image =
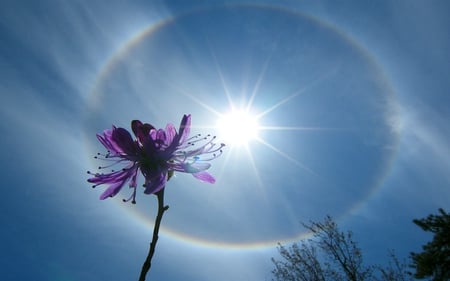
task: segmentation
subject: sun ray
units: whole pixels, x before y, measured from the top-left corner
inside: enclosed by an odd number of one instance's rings
[[[286,103],[306,91],[307,87],[305,87],[300,90],[276,103],[264,111],[258,114],[257,117],[259,119],[276,109],[282,105]]]
[[[283,126],[259,126],[258,129],[260,130],[264,130],[268,131],[272,130],[279,131],[339,131],[350,130],[348,129],[344,128],[340,128],[320,127],[301,127]]]
[[[189,98],[201,106],[217,116],[218,117],[222,117],[223,115],[223,114],[216,110],[214,108],[207,104],[203,102],[197,98],[193,96],[192,95],[185,92],[181,92],[181,93]]]
[[[283,157],[295,164],[299,167],[303,169],[311,174],[315,176],[317,176],[319,175],[305,165],[301,163],[284,152],[272,145],[268,143],[268,142],[261,138],[257,138],[257,141],[261,143],[279,154]]]
[[[165,79],[158,75],[155,75],[158,79],[177,92],[187,97],[195,102],[210,112],[214,114],[218,117],[222,117],[224,115],[223,114],[213,108],[192,95],[188,93],[175,84],[175,82],[170,82],[166,79]]]
[[[234,110],[235,106],[231,97],[231,95],[222,72],[219,64],[214,52],[213,52],[211,48],[210,48],[214,61],[217,73],[218,74],[223,88],[229,105],[232,110],[233,108]]]
[[[222,169],[221,167],[219,174],[219,177],[223,177],[221,176],[223,175],[230,160],[231,155],[233,155],[233,149],[234,149],[233,147],[229,147],[230,151],[224,154],[227,156],[225,156],[224,165],[222,165]]]
[[[181,94],[187,97],[205,109],[217,116],[219,121],[232,117],[232,131],[237,131],[243,133],[241,127],[245,127],[246,133],[250,128],[241,125],[246,123],[247,118],[251,118],[254,122],[250,122],[252,129],[256,132],[264,130],[271,131],[320,131],[343,130],[339,128],[286,126],[266,126],[258,124],[258,121],[264,116],[274,111],[298,96],[308,91],[318,83],[334,72],[322,75],[304,87],[290,95],[277,102],[263,111],[256,114],[252,114],[252,107],[257,97],[267,71],[270,65],[271,59],[270,54],[266,59],[258,76],[251,93],[247,100],[243,104],[243,108],[236,108],[236,104],[228,85],[217,57],[212,48],[210,47],[211,56],[213,60],[216,72],[220,81],[225,96],[228,103],[228,109],[220,110],[214,108],[199,98],[187,92],[175,84],[164,81],[172,88]],[[264,186],[258,168],[257,162],[256,162],[249,146],[252,139],[262,144],[302,169],[313,175],[318,176],[317,173],[299,161],[272,144],[255,133],[241,141],[231,142],[228,147],[229,151],[227,154],[223,167],[230,165],[232,155],[236,155],[237,150],[245,149],[245,155],[250,164],[251,169],[258,186],[262,191]],[[219,122],[215,125],[206,126],[210,128],[220,129]],[[224,175],[224,167],[219,173],[219,175]]]
[[[247,101],[246,110],[247,111],[249,111],[251,108],[254,100],[259,90],[260,86],[262,82],[268,67],[271,59],[271,56],[268,56],[259,74],[253,90],[249,100]]]
[[[261,178],[258,171],[256,164],[254,160],[253,154],[252,154],[250,149],[248,145],[246,145],[245,149],[247,153],[250,163],[251,166],[256,178],[258,186],[260,190],[260,191],[264,191],[263,184],[261,181]],[[265,196],[265,193],[264,194]]]
[[[258,120],[259,119],[268,114],[287,102],[311,89],[321,81],[330,76],[337,71],[336,70],[335,68],[333,68],[327,73],[326,73],[315,79],[307,85],[303,87],[297,91],[283,99],[277,103],[276,103],[267,109],[257,115]]]

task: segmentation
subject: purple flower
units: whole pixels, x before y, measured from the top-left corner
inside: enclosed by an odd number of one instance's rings
[[[113,126],[111,130],[106,130],[101,134],[97,134],[98,139],[109,152],[103,155],[99,153],[96,157],[113,163],[99,168],[104,169],[122,163],[121,170],[113,170],[109,173],[88,173],[94,176],[87,181],[95,184],[93,187],[103,184],[109,185],[107,189],[101,194],[100,199],[111,197],[115,196],[128,181],[129,187],[133,189],[132,195],[125,201],[131,200],[135,203],[137,180],[139,170],[145,178],[144,193],[153,194],[164,188],[166,183],[175,171],[189,173],[199,180],[213,184],[215,180],[206,170],[212,165],[207,162],[221,155],[224,144],[214,144],[215,136],[208,135],[204,138],[199,134],[189,138],[191,115],[184,115],[181,122],[178,132],[172,124],[167,124],[166,129],[155,129],[152,125],[136,120],[132,121],[131,126],[136,139],[133,139],[131,135],[126,129]]]

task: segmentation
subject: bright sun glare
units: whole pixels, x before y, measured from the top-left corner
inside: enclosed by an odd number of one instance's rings
[[[245,145],[249,143],[253,139],[257,138],[259,126],[256,117],[251,115],[250,113],[243,110],[234,110],[225,114],[220,117],[217,123],[217,127],[219,132],[219,137],[224,140],[225,144],[236,145]]]

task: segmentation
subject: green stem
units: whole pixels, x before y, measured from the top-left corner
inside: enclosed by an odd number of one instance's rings
[[[147,257],[142,267],[141,273],[139,279],[139,281],[145,281],[146,275],[149,270],[151,266],[151,261],[154,254],[156,245],[158,238],[158,236],[160,225],[164,211],[165,211],[170,207],[168,206],[164,206],[164,191],[165,187],[163,189],[156,193],[155,195],[157,196],[158,202],[158,211],[155,222],[153,233],[153,237],[152,239]]]

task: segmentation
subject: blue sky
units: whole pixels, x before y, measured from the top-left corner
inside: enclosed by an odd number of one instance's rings
[[[185,113],[192,113],[193,133],[214,134],[228,144],[222,156],[214,161],[211,171],[218,181],[213,185],[204,184],[185,174],[177,174],[167,185],[165,199],[170,208],[164,216],[156,252],[148,280],[271,280],[271,256],[277,256],[276,242],[287,244],[307,236],[299,223],[333,216],[342,228],[352,230],[364,251],[366,263],[383,263],[390,248],[402,259],[431,238],[410,222],[450,205],[450,147],[449,108],[450,39],[448,32],[450,7],[446,1],[313,1],[260,1],[256,2],[224,1],[41,1],[5,1],[0,4],[0,66],[2,173],[1,221],[3,226],[0,275],[6,280],[136,280],[147,252],[157,206],[156,197],[144,195],[139,189],[136,205],[121,203],[129,195],[126,189],[115,198],[103,201],[97,200],[103,188],[91,189],[85,170],[94,170],[99,164],[92,157],[103,149],[94,136],[113,124],[128,128],[131,120],[138,119],[162,128],[169,122],[177,125]],[[245,111],[258,122],[256,137],[239,146],[216,124],[233,109]]]

